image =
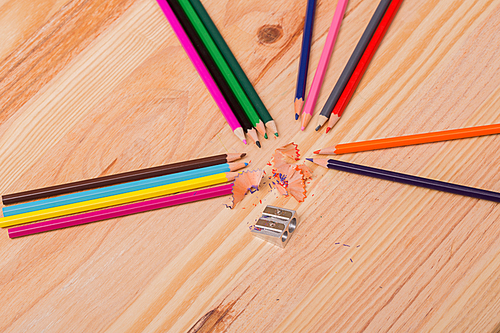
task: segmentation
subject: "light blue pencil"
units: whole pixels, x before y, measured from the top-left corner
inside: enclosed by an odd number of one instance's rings
[[[89,190],[68,194],[41,200],[4,207],[3,212],[4,217],[16,215],[35,211],[50,208],[101,198],[145,189],[179,182],[207,176],[238,170],[248,165],[248,163],[227,163],[198,169],[156,177],[115,185]]]

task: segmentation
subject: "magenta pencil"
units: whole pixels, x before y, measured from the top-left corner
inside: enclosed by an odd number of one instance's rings
[[[224,185],[186,193],[179,194],[161,198],[139,202],[131,204],[104,209],[76,215],[25,225],[8,229],[9,238],[15,238],[53,230],[105,220],[143,212],[207,199],[232,194],[232,183]]]
[[[198,72],[215,101],[230,127],[238,138],[247,144],[243,129],[239,123],[235,116],[209,72],[181,25],[168,3],[164,0],[157,0],[158,4],[164,13],[166,17],[184,49]]]
[[[303,131],[311,119],[316,103],[332,53],[340,28],[345,12],[347,6],[348,0],[338,0],[338,1],[334,15],[320,59],[311,86],[308,96],[306,98],[305,104],[303,108],[301,130]]]

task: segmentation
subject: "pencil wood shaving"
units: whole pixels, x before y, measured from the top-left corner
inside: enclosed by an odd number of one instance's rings
[[[273,189],[272,183],[280,195],[286,196],[290,195],[300,202],[304,201],[306,197],[305,181],[313,176],[308,167],[304,164],[294,164],[300,157],[298,146],[293,142],[275,150],[270,161],[267,165],[271,168],[267,171],[259,169],[250,171],[245,171],[236,177],[233,186],[232,204],[226,206],[232,209],[238,202],[242,201],[245,196],[248,192],[253,193],[259,190],[259,185],[265,173],[269,181],[269,186]]]
[[[276,181],[275,185],[279,193],[286,196],[291,195],[298,201],[303,202],[306,196],[305,185],[305,178],[301,169],[296,165],[288,165],[287,171],[283,173],[273,173],[273,177]]]
[[[259,185],[261,181],[264,172],[260,169],[256,169],[258,170],[246,171],[239,174],[235,179],[233,184],[232,195],[232,201],[231,205],[225,205],[230,208],[234,208],[236,204],[242,200],[248,192],[253,193],[259,190]]]
[[[306,179],[311,178],[311,173],[305,164],[292,164],[299,160],[300,155],[298,147],[295,143],[292,142],[276,150],[272,157],[271,163],[272,169],[272,177],[275,181],[275,185],[279,193],[286,196],[291,195],[298,201],[301,202],[306,198],[305,181]]]
[[[275,150],[274,154],[272,155],[271,164],[273,167],[273,171],[280,168],[293,163],[300,159],[300,155],[298,147],[295,143],[290,143],[286,145]]]

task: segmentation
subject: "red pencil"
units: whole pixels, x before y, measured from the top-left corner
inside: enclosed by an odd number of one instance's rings
[[[327,134],[338,121],[342,115],[356,89],[368,66],[383,38],[394,18],[403,0],[393,0],[389,6],[379,25],[358,64],[336,105],[329,120],[326,131]]]

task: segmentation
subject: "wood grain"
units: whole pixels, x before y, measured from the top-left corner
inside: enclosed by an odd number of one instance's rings
[[[233,210],[223,208],[226,197],[13,240],[3,231],[0,236],[0,332],[499,332],[500,299],[500,209],[494,203],[312,167],[314,175],[303,204],[265,190],[248,197]],[[343,117],[330,134],[299,130],[299,124],[293,120],[293,100],[306,2],[300,0],[204,0],[205,6],[278,124],[281,138],[262,141],[263,149],[244,145],[234,137],[154,0],[113,0],[105,2],[80,0],[46,0],[35,2],[5,0],[0,2],[0,192],[7,193],[225,152],[247,152],[254,168],[264,167],[274,149],[293,140],[306,158],[315,150],[337,143],[500,122],[500,0],[451,1],[404,1]],[[500,191],[498,136],[493,136],[343,155],[344,160]],[[325,102],[377,4],[373,0],[350,0],[318,104]],[[251,236],[248,228],[268,204],[296,209],[302,223],[284,251]],[[315,69],[337,1],[318,1],[310,64]]]

